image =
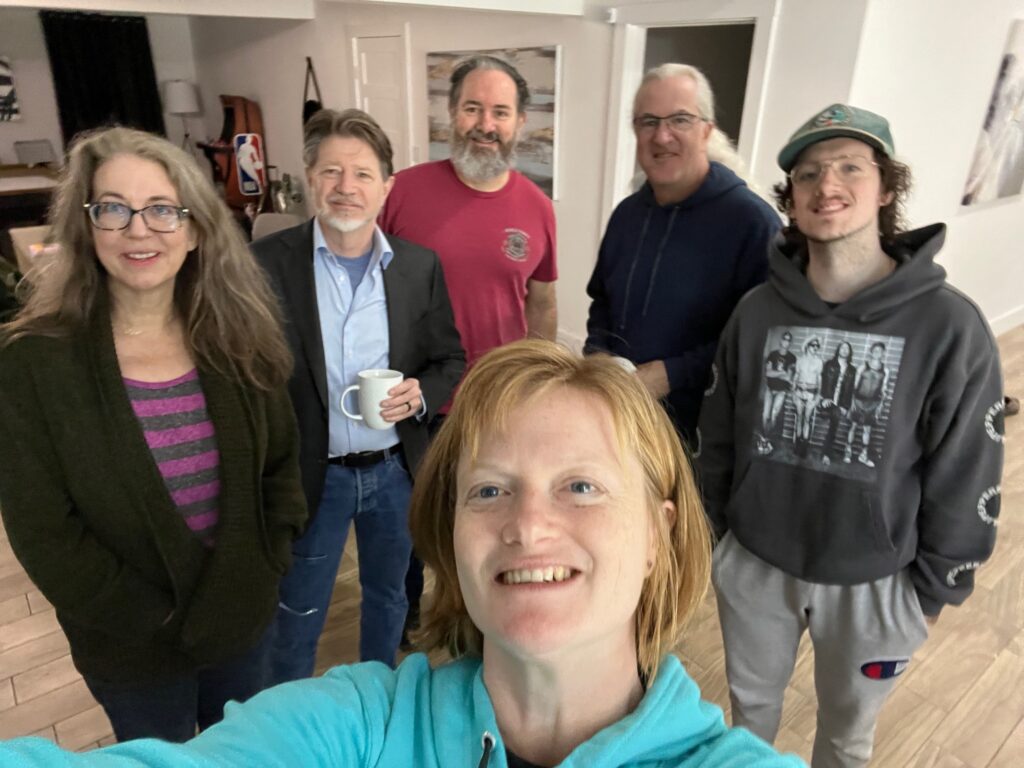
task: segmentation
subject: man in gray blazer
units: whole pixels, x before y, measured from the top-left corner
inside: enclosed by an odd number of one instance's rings
[[[273,665],[275,683],[310,676],[350,522],[354,523],[359,552],[361,589],[360,659],[394,664],[407,608],[404,581],[411,548],[407,517],[412,475],[427,448],[429,419],[448,401],[466,365],[439,260],[433,252],[394,237],[385,237],[375,222],[392,184],[392,150],[387,136],[369,114],[354,109],[318,111],[305,126],[304,161],[317,212],[313,220],[262,239],[251,245],[283,305],[287,336],[296,361],[289,387],[301,434],[300,465],[312,522],[294,545],[292,567],[282,580]],[[399,370],[405,377],[380,403],[382,419],[391,426],[377,430],[347,417],[342,410],[342,394],[366,368]],[[355,411],[355,397],[348,397],[347,409]]]

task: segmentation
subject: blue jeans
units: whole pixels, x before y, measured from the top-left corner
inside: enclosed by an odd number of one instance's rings
[[[400,453],[370,467],[358,469],[328,464],[323,495],[312,524],[293,545],[293,564],[281,582],[272,667],[274,684],[313,676],[318,640],[323,629],[350,523],[354,521],[359,561],[359,577],[362,593],[360,625],[360,661],[379,660],[393,667],[408,606],[404,582],[411,550],[411,537],[408,525],[408,510],[412,481]]]
[[[138,686],[129,686],[104,682],[84,677],[87,687],[102,706],[111,722],[116,738],[120,742],[141,738],[157,738],[172,742],[184,742],[194,737],[197,727],[201,731],[222,720],[224,704],[229,700],[244,701],[270,685],[270,662],[273,628],[272,624],[256,646],[240,656],[222,663],[201,669],[188,676],[160,683]]]

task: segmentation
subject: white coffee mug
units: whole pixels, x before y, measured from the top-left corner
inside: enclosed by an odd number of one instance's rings
[[[367,369],[358,373],[359,383],[347,387],[341,395],[340,406],[343,413],[351,419],[364,421],[367,426],[374,429],[382,430],[392,428],[395,424],[385,421],[381,416],[380,402],[388,398],[388,391],[403,380],[403,373],[388,369]],[[359,414],[352,413],[347,409],[345,404],[348,394],[356,389],[359,393],[358,398]]]

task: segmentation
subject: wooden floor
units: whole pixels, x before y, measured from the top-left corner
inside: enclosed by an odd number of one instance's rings
[[[885,707],[878,728],[873,766],[884,768],[1019,768],[1024,765],[1024,519],[1020,518],[1024,503],[1024,415],[1007,420],[1007,448],[999,538],[994,557],[978,572],[975,594],[962,608],[945,610],[927,642],[917,655]],[[87,749],[111,741],[109,724],[71,665],[65,640],[56,623],[52,610],[20,569],[5,539],[0,541],[0,738],[37,733],[73,749]],[[728,709],[723,655],[715,608],[709,596],[678,651],[708,699]],[[326,631],[321,640],[317,671],[356,659],[359,591],[352,551],[348,551],[343,562]],[[805,643],[787,698],[778,746],[808,758],[816,722],[811,649]],[[1000,337],[1007,391],[1024,395],[1024,327]]]

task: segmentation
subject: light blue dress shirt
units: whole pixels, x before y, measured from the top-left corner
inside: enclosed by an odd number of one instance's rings
[[[378,450],[398,445],[397,429],[373,430],[360,421],[347,418],[341,410],[341,394],[347,386],[358,383],[358,372],[371,368],[390,368],[389,351],[389,328],[383,276],[393,257],[391,246],[379,228],[375,228],[370,263],[358,287],[353,291],[351,279],[342,262],[343,257],[336,255],[329,249],[318,219],[314,219],[314,273],[319,316],[327,374],[329,417],[329,457],[358,452]],[[353,391],[345,401],[349,412],[359,412],[358,393]]]

